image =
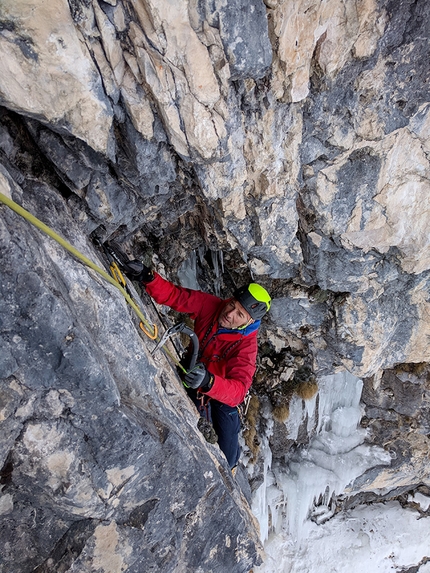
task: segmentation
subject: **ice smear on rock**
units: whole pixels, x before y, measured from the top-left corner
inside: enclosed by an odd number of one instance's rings
[[[201,290],[197,278],[197,255],[195,251],[192,251],[188,259],[185,260],[180,266],[177,272],[179,282],[181,286],[195,290]]]
[[[297,544],[303,537],[311,515],[316,523],[322,522],[331,516],[330,501],[333,495],[340,495],[358,477],[373,466],[390,464],[390,455],[380,448],[364,444],[366,430],[357,427],[362,415],[360,400],[363,382],[346,372],[320,378],[318,398],[304,404],[298,399],[290,405],[290,417],[286,424],[291,439],[297,439],[299,425],[306,422],[309,435],[313,435],[308,445],[288,456],[284,463],[277,462],[273,465],[269,446],[270,426],[262,443],[264,462],[264,480],[253,496],[253,510],[259,521],[262,541],[266,542],[271,532],[278,534],[284,529]]]
[[[268,519],[261,519],[260,516],[267,516],[269,507],[273,505],[271,498],[271,494],[274,482],[274,476],[271,471],[272,459],[272,453],[269,444],[269,437],[272,431],[274,421],[269,419],[266,434],[262,437],[261,450],[263,453],[263,484],[257,489],[253,498],[252,508],[259,521],[260,527],[260,534],[263,541],[268,538],[269,530],[269,524]]]

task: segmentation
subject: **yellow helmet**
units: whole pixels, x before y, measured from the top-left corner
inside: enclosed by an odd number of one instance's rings
[[[234,298],[239,301],[242,306],[247,310],[253,320],[260,320],[270,308],[271,304],[271,298],[268,292],[260,285],[256,283],[251,283],[247,286],[244,286],[236,290],[234,294]]]

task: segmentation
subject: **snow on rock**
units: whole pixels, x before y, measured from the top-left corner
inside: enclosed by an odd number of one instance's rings
[[[419,512],[409,509],[403,509],[397,501],[363,506],[339,514],[321,526],[309,521],[306,540],[298,549],[284,530],[282,535],[273,535],[265,545],[266,557],[264,565],[254,569],[254,573],[346,573],[357,573],[365,571],[369,573],[391,573],[423,563],[418,573],[429,573],[430,563],[424,564],[430,553],[428,543],[430,536],[430,517],[419,519]]]
[[[411,502],[418,504],[421,510],[425,512],[430,508],[430,498],[418,492],[413,495],[408,496],[408,501]]]

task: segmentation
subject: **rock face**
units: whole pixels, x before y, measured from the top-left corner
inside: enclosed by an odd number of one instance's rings
[[[362,491],[414,487],[424,481],[428,441],[429,283],[430,279],[429,234],[430,125],[428,1],[420,0],[301,1],[281,0],[176,0],[68,0],[3,0],[0,11],[0,188],[94,260],[98,260],[89,235],[119,240],[130,255],[144,257],[172,280],[195,263],[199,286],[226,294],[252,276],[274,293],[273,311],[262,327],[260,368],[255,389],[280,410],[299,382],[344,370],[365,379],[363,398],[370,441],[396,453],[392,466],[362,478]],[[118,292],[5,207],[0,205],[1,275],[1,484],[0,511],[5,549],[0,561],[2,573],[36,571],[247,571],[260,560],[258,536],[249,509],[217,448],[206,445],[196,430],[196,417],[167,361],[154,362]],[[288,445],[278,418],[274,454],[281,460]]]
[[[2,470],[1,475],[2,571],[133,571],[248,570],[258,557],[258,540],[253,519],[218,449],[203,446],[203,439],[196,427],[196,415],[165,360],[154,362],[130,317],[121,295],[69,256],[62,248],[2,206],[1,211],[2,276],[1,285],[2,342],[1,349],[2,378],[1,399],[2,438],[1,443]],[[39,186],[33,198],[27,202],[23,193],[2,169],[2,187],[53,228],[61,229],[94,260],[95,254],[87,246],[78,226],[73,222],[62,199],[48,186]]]
[[[428,367],[422,364],[399,367],[394,370],[385,371],[380,382],[372,379],[366,381],[362,397],[365,408],[364,424],[368,426],[375,440],[391,453],[393,459],[391,467],[379,472],[370,484],[369,490],[379,489],[388,493],[398,488],[406,491],[421,484],[430,485],[428,473],[429,441],[430,428],[429,407],[430,378]]]
[[[36,2],[19,2],[7,1],[2,4],[3,20],[1,39],[2,64],[0,70],[3,80],[1,90],[1,99],[8,108],[21,112],[25,110],[26,114],[65,133],[69,133],[85,141],[97,151],[106,151],[109,144],[109,136],[113,118],[112,107],[102,87],[102,80],[86,48],[77,34],[68,4],[60,0],[47,6]]]

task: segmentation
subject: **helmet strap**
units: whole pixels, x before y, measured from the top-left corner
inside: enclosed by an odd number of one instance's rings
[[[242,330],[246,328],[251,324],[255,322],[255,320],[251,318],[242,326],[238,327],[238,330]]]

